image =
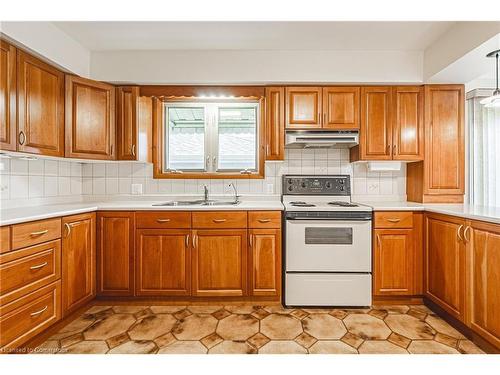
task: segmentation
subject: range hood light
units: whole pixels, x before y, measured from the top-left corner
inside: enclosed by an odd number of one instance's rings
[[[500,98],[499,79],[498,62],[499,60],[500,50],[490,52],[487,56],[488,57],[495,57],[496,61],[496,88],[492,95],[480,101],[481,104],[488,108],[491,108],[500,107]]]

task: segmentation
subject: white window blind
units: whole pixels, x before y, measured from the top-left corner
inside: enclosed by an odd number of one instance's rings
[[[488,90],[475,90],[467,94],[469,126],[469,200],[471,204],[489,206],[500,207],[500,108],[487,108],[480,104],[480,100],[492,93]]]

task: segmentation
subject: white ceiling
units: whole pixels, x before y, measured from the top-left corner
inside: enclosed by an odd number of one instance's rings
[[[422,51],[450,28],[455,22],[53,22],[57,27],[91,51],[120,50],[196,50],[204,49],[249,50],[353,50]]]

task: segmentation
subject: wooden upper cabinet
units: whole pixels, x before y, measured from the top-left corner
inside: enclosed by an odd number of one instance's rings
[[[134,212],[118,212],[109,211],[97,213],[97,295],[109,295],[130,296],[134,294],[134,239],[135,217]]]
[[[375,229],[374,234],[374,284],[374,295],[414,295],[415,265],[415,249],[412,229]]]
[[[360,125],[359,121],[360,101],[360,87],[325,87],[323,90],[323,120],[322,127],[325,128],[335,130],[354,130],[359,129]]]
[[[247,229],[207,229],[205,230],[193,230],[192,279],[192,295],[197,296],[247,296]]]
[[[399,160],[414,161],[423,160],[424,155],[423,108],[423,88],[416,86],[402,86],[393,88],[393,104],[392,108],[393,114],[393,123],[392,148],[393,160]]]
[[[281,290],[281,229],[250,229],[249,232],[249,295],[256,296],[280,296]]]
[[[152,142],[153,126],[153,98],[151,97],[140,96],[138,99],[138,138],[136,156],[137,160],[151,163],[153,162],[152,151],[153,146]]]
[[[94,298],[96,292],[95,283],[95,268],[96,264],[95,243],[95,213],[64,217],[62,220],[63,230],[62,247],[62,303],[63,315],[66,315],[84,304]]]
[[[466,309],[465,301],[466,295],[466,263],[465,243],[463,240],[463,229],[465,226],[465,220],[459,218],[435,214],[426,214],[425,221],[425,283],[425,296],[438,305],[454,317],[464,322]]]
[[[61,71],[22,51],[18,50],[17,54],[18,104],[18,151],[54,156],[64,156],[64,75]]]
[[[500,225],[474,221],[470,225],[472,229],[470,234],[466,233],[467,238],[472,246],[470,250],[470,272],[471,276],[470,285],[470,325],[472,329],[500,349]]]
[[[439,195],[446,194],[464,196],[464,165],[465,161],[464,140],[464,85],[425,85],[425,138],[424,194],[435,194]]]
[[[266,118],[265,131],[266,153],[266,160],[284,160],[284,146],[285,136],[284,132],[285,122],[285,89],[282,87],[266,87]]]
[[[16,48],[3,40],[0,40],[0,149],[16,151],[17,117],[17,107],[16,95],[17,91],[16,84]]]
[[[142,229],[137,231],[136,235],[137,239],[136,254],[136,295],[145,295],[190,296],[191,270],[191,238],[189,229]]]
[[[137,148],[138,134],[138,108],[137,104],[139,93],[139,87],[135,86],[135,87],[128,86],[126,87],[119,87],[116,89],[117,105],[116,109],[117,115],[117,160],[137,160],[137,156],[138,152]]]
[[[322,87],[286,87],[286,128],[293,128],[304,129],[315,128],[321,128],[322,124]]]
[[[74,76],[66,75],[66,108],[66,157],[111,160],[115,158],[115,89],[112,85]]]

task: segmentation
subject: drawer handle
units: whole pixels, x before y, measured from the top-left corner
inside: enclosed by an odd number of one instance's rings
[[[43,263],[35,266],[31,266],[30,268],[31,270],[35,270],[45,267],[48,263],[49,262],[45,262]]]
[[[44,234],[48,233],[49,230],[47,229],[45,230],[39,231],[30,233],[30,236],[33,237],[40,236]]]
[[[226,219],[213,219],[213,222],[216,223],[221,223],[226,222]]]
[[[164,223],[169,222],[172,220],[170,219],[157,219],[158,224],[159,223]]]
[[[267,223],[271,222],[271,219],[259,219],[257,220],[261,223]]]
[[[397,218],[389,218],[386,220],[392,223],[396,223],[401,221],[401,219]]]
[[[41,314],[48,309],[48,306],[45,306],[44,308],[38,311],[31,313],[30,315],[33,317]]]

